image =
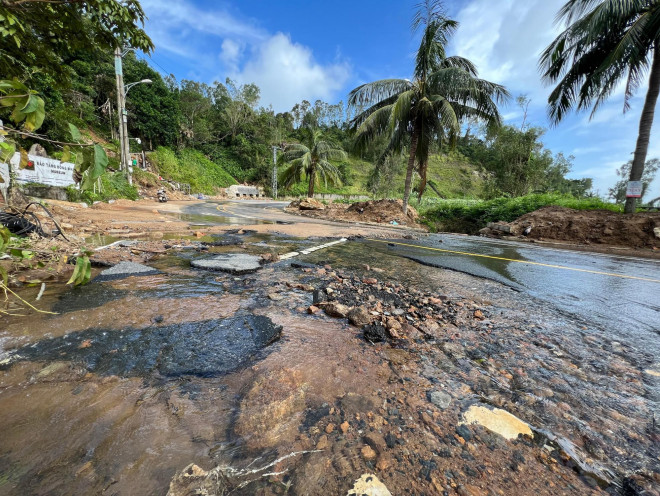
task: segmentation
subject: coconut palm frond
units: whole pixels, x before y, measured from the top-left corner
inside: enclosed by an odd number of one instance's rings
[[[350,125],[352,128],[356,129],[372,114],[377,110],[381,109],[380,108],[394,104],[398,98],[399,94],[395,94],[390,97],[383,100],[371,106],[357,115],[351,120]]]
[[[364,84],[356,88],[350,92],[348,100],[348,106],[354,108],[366,105],[370,106],[400,93],[409,89],[413,85],[410,81],[403,79],[386,79]]]
[[[367,118],[357,130],[355,140],[355,146],[357,150],[360,150],[372,142],[378,136],[384,133],[389,128],[391,115],[393,110],[393,105],[388,105],[377,110]]]

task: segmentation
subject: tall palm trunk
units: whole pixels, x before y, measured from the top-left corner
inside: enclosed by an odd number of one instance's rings
[[[414,168],[417,147],[419,136],[419,130],[416,123],[411,139],[410,152],[404,190],[403,209],[404,216],[408,214],[407,213],[408,205],[411,191],[412,181],[412,175]]]
[[[313,198],[315,181],[315,177],[316,169],[314,168],[313,167],[309,176],[309,180],[307,197],[309,198]]]
[[[425,160],[420,166],[419,170],[420,178],[420,182],[418,196],[418,201],[421,202],[424,193],[427,185],[428,160]]]
[[[631,181],[637,181],[641,180],[643,174],[654,117],[655,109],[660,91],[660,44],[656,44],[653,54],[653,61],[649,81],[649,86],[640,120],[639,131],[638,137],[629,179]],[[635,212],[636,198],[626,198],[624,213],[631,214]]]

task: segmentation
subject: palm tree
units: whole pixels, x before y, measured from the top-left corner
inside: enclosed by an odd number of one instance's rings
[[[630,99],[643,81],[646,73],[650,70],[649,85],[640,121],[637,142],[630,174],[630,181],[639,181],[643,174],[657,99],[660,91],[660,0],[569,0],[558,13],[556,20],[565,22],[567,27],[543,52],[540,62],[544,80],[550,83],[558,83],[548,99],[550,119],[557,125],[574,106],[580,111],[593,106],[591,117],[618,86],[621,81],[626,80],[624,112],[630,108]],[[625,206],[625,213],[635,213],[635,198],[627,198]]]
[[[319,182],[319,178],[323,179],[324,183],[341,184],[339,170],[328,160],[342,160],[347,158],[347,154],[332,142],[323,138],[322,133],[319,129],[312,129],[306,128],[302,130],[306,144],[287,144],[281,159],[291,165],[283,173],[280,180],[284,186],[288,187],[302,180],[303,175],[308,179],[308,197],[313,197],[315,187]]]
[[[362,147],[374,140],[378,135],[386,134],[390,141],[380,157],[384,157],[393,152],[401,152],[407,143],[409,147],[409,157],[404,190],[403,211],[407,213],[413,173],[416,165],[421,178],[419,193],[420,200],[425,189],[429,154],[432,142],[446,137],[453,143],[460,129],[462,119],[475,118],[492,126],[500,125],[501,119],[497,106],[510,96],[504,87],[478,78],[476,67],[467,59],[456,56],[447,56],[445,48],[451,35],[459,25],[445,16],[441,0],[427,0],[419,5],[412,24],[413,32],[423,26],[423,34],[417,54],[413,80],[401,79],[386,79],[362,85],[352,90],[349,96],[349,106],[355,108],[368,107],[352,120],[353,127],[357,129],[356,146]]]

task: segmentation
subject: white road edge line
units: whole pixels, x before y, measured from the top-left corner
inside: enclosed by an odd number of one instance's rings
[[[347,241],[347,238],[341,238],[341,239],[321,245],[305,249],[300,252],[289,252],[279,256],[280,260],[286,260],[298,256],[302,254],[305,255],[309,254],[318,250],[324,249]]]

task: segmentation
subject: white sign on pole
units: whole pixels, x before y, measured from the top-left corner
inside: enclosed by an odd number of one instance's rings
[[[642,181],[629,181],[627,186],[626,195],[627,198],[640,198],[642,195],[643,185]]]
[[[73,178],[74,164],[48,158],[31,155],[28,155],[28,165],[24,168],[20,169],[20,153],[15,153],[10,162],[17,184],[37,183],[51,186],[64,187],[75,184]]]

